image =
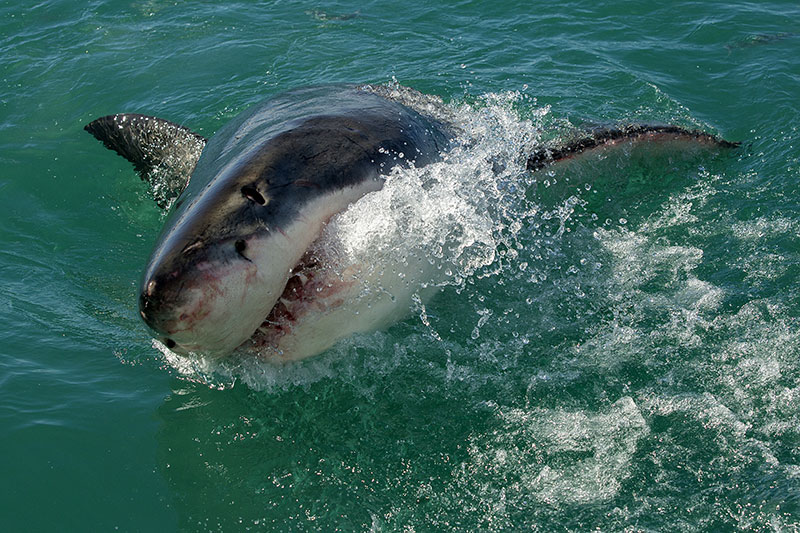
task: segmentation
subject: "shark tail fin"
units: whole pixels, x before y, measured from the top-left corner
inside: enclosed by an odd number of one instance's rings
[[[552,163],[572,158],[586,152],[596,149],[629,143],[642,144],[646,143],[663,144],[676,141],[680,142],[687,141],[694,146],[703,146],[711,149],[736,147],[741,143],[728,141],[708,133],[697,130],[691,130],[672,125],[657,125],[634,124],[618,127],[600,127],[558,146],[537,149],[530,154],[527,159],[527,170],[536,171]]]
[[[91,122],[83,128],[107,147],[131,162],[143,180],[149,183],[157,203],[164,208],[184,189],[206,143],[205,138],[187,128],[163,119],[139,114],[116,114],[102,117]]]

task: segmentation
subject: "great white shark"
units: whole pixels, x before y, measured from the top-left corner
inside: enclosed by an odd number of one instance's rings
[[[101,117],[86,125],[85,130],[131,162],[143,178],[152,184],[157,202],[165,206],[175,199],[142,277],[139,300],[140,315],[165,346],[176,353],[224,356],[240,348],[252,348],[277,360],[300,359],[320,353],[344,336],[377,327],[407,312],[411,286],[367,309],[352,303],[359,269],[333,277],[324,270],[325,253],[309,251],[330,219],[367,194],[381,189],[388,174],[397,166],[423,166],[439,160],[451,146],[458,128],[447,120],[447,111],[431,111],[431,99],[415,98],[426,105],[411,105],[417,93],[409,89],[394,92],[379,86],[345,85],[305,88],[278,95],[240,114],[208,140],[187,128],[164,119],[138,114],[118,114]],[[675,126],[631,125],[595,129],[558,146],[534,149],[525,157],[530,172],[593,149],[621,143],[680,139],[713,147],[736,146],[711,134]]]

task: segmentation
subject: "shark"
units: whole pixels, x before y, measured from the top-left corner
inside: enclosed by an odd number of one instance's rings
[[[328,255],[315,244],[331,218],[347,210],[363,197],[381,189],[388,175],[399,167],[422,167],[441,160],[451,148],[459,131],[443,106],[433,109],[435,100],[408,88],[398,91],[375,85],[334,85],[300,88],[275,95],[239,114],[208,139],[182,125],[149,115],[122,113],[103,116],[85,125],[85,130],[131,163],[142,178],[151,184],[156,202],[170,210],[140,280],[138,304],[140,316],[161,343],[174,353],[224,357],[236,352],[253,351],[272,360],[291,361],[317,355],[347,335],[377,329],[405,315],[417,287],[413,283],[387,284],[386,297],[366,307],[353,297],[360,289],[358,267],[332,273],[326,266]],[[590,152],[615,146],[675,140],[717,149],[737,146],[712,134],[672,125],[629,124],[610,127],[595,127],[559,144],[531,148],[523,155],[529,172]]]

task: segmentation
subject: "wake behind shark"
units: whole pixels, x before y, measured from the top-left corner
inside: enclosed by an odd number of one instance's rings
[[[357,297],[365,271],[359,264],[327,269],[328,252],[315,245],[329,219],[369,193],[381,189],[387,176],[398,167],[422,167],[440,160],[450,149],[459,131],[443,105],[412,90],[369,86],[337,86],[301,89],[277,96],[241,114],[209,140],[166,120],[141,115],[119,114],[99,118],[84,128],[128,160],[153,187],[158,202],[164,206],[177,197],[143,275],[138,306],[143,320],[157,333],[162,343],[173,352],[223,356],[238,349],[251,349],[268,358],[280,360],[301,359],[322,352],[344,336],[377,328],[404,315],[420,288],[386,274],[380,282],[380,294],[363,302]],[[711,147],[735,146],[707,133],[670,126],[629,125],[625,127],[597,129],[560,146],[532,149],[526,157],[526,169],[533,171],[584,152],[622,143],[683,140]]]

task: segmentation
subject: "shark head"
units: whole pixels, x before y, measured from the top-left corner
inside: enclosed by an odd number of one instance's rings
[[[177,352],[200,352],[213,355],[229,353],[250,337],[269,315],[284,291],[292,273],[329,219],[365,194],[379,189],[383,184],[372,160],[388,158],[390,147],[349,150],[349,157],[340,151],[308,153],[308,146],[333,145],[330,149],[341,149],[358,129],[356,121],[346,120],[346,134],[337,140],[332,130],[341,131],[343,120],[338,117],[313,120],[271,139],[232,164],[226,164],[198,193],[179,198],[146,268],[140,290],[139,305],[141,317],[160,336],[167,347]],[[197,171],[203,171],[202,158]]]
[[[244,174],[220,180],[218,186],[208,190],[196,201],[173,215],[174,221],[161,236],[145,271],[140,288],[139,307],[142,318],[161,338],[167,347],[179,352],[199,351],[210,354],[224,354],[233,350],[253,333],[279,298],[292,268],[302,254],[303,236],[312,235],[322,219],[298,221],[285,227],[272,220],[266,208],[267,198]]]
[[[375,95],[362,95],[359,107],[340,106],[336,113],[322,113],[266,126],[259,111],[249,113],[221,131],[205,147],[185,191],[178,198],[153,251],[140,285],[139,308],[142,318],[168,348],[179,353],[228,354],[250,338],[270,316],[281,315],[281,301],[299,293],[306,278],[302,271],[305,256],[328,220],[367,193],[381,189],[384,175],[394,167],[437,157],[442,137],[432,124],[408,109]]]

